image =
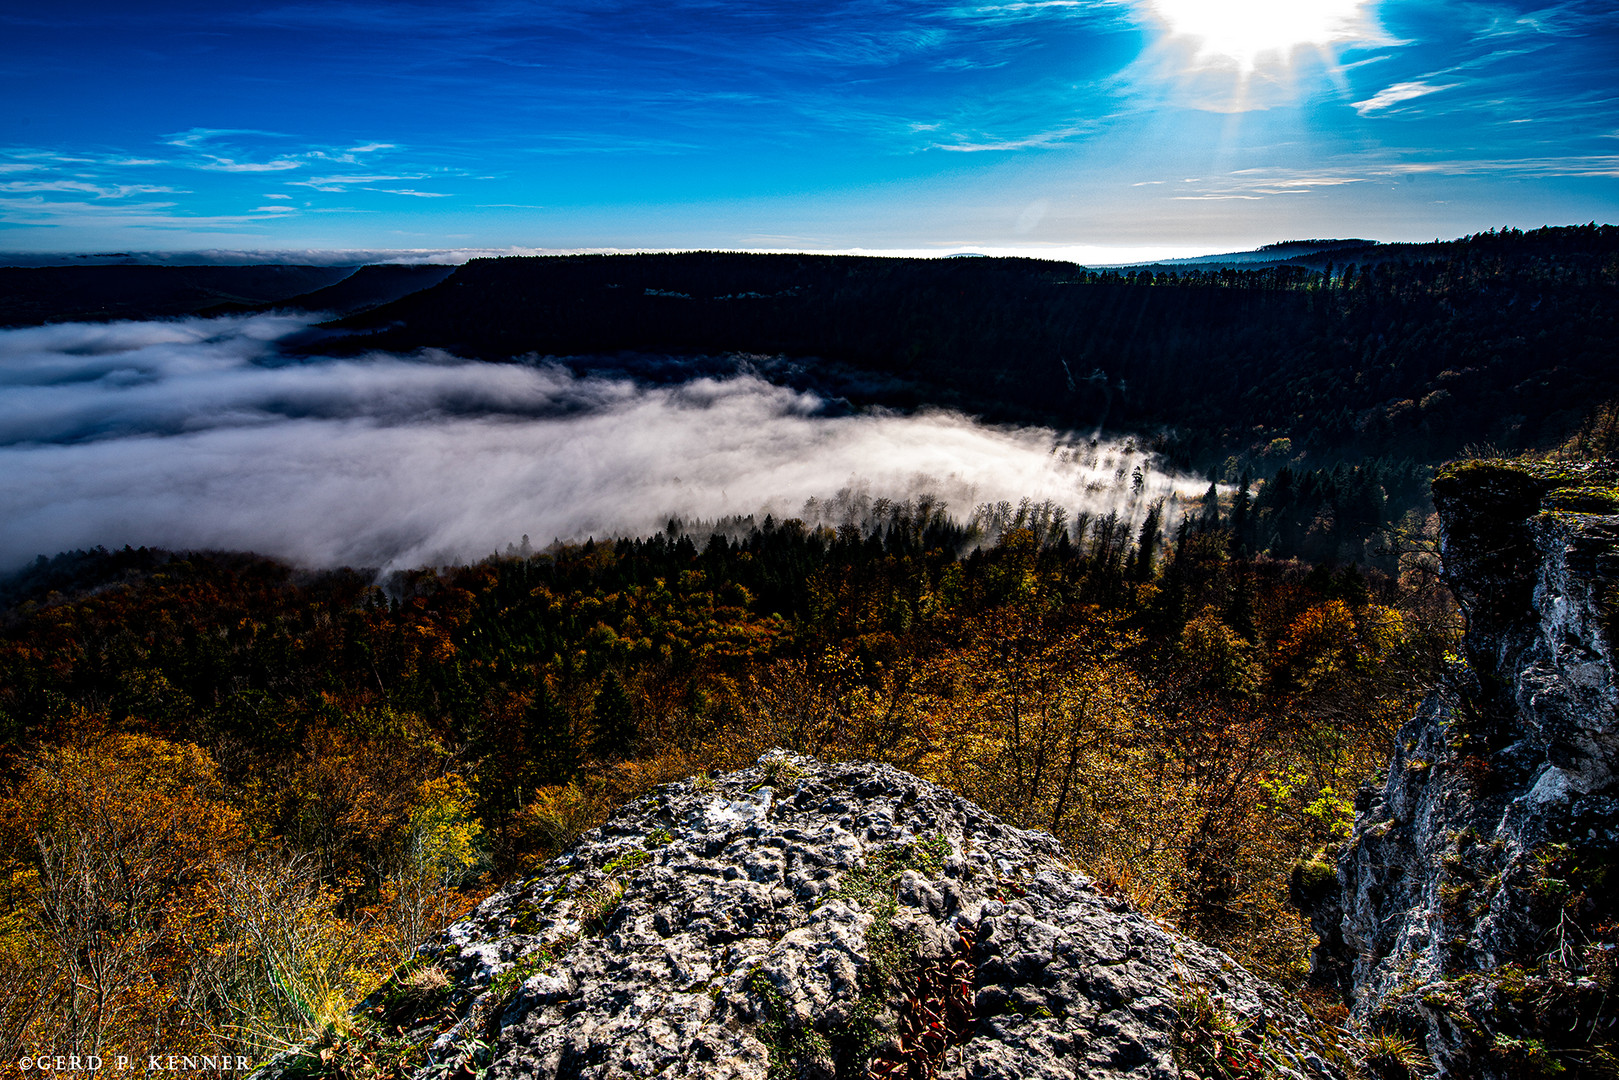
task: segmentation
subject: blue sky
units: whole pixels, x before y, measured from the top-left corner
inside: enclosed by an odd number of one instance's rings
[[[704,247],[882,251],[1020,250],[1088,260],[1229,250],[1309,235],[1431,240],[1488,228],[1619,220],[1619,3],[1501,3],[1446,0],[1016,0],[956,4],[887,0],[811,3],[702,0],[420,3],[11,3],[0,14],[0,251]]]

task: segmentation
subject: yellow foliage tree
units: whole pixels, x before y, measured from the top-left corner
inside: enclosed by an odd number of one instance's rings
[[[38,750],[0,802],[13,915],[6,927],[5,952],[25,951],[31,959],[20,973],[22,991],[14,982],[6,1033],[13,1052],[98,1053],[108,1048],[149,1046],[160,1034],[183,1041],[188,1028],[181,1022],[192,998],[184,938],[186,898],[207,885],[224,861],[242,848],[245,838],[238,815],[224,803],[212,760],[199,747],[136,735],[110,735],[79,745]],[[82,717],[86,729],[95,730],[94,720]]]

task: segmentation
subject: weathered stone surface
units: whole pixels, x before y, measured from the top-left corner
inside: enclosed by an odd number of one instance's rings
[[[1619,840],[1619,724],[1611,632],[1619,570],[1619,516],[1562,510],[1569,505],[1611,509],[1612,470],[1477,461],[1452,468],[1434,482],[1444,530],[1445,575],[1470,617],[1464,657],[1449,686],[1432,696],[1402,731],[1381,787],[1362,791],[1354,834],[1337,861],[1339,890],[1314,897],[1318,971],[1336,979],[1351,998],[1356,1018],[1369,1028],[1402,1033],[1420,1042],[1443,1077],[1507,1077],[1595,1067],[1597,1048],[1614,1040],[1612,944],[1599,931],[1614,922],[1613,885],[1605,879]]]
[[[1008,826],[974,805],[900,770],[871,763],[831,764],[777,755],[737,774],[671,784],[629,805],[521,886],[492,897],[423,952],[452,979],[455,1023],[431,1037],[439,1076],[458,1060],[488,1067],[488,1078],[862,1077],[896,1059],[927,1024],[916,1021],[930,985],[966,1004],[943,1023],[934,1058],[943,1077],[991,1079],[1093,1077],[1170,1078],[1178,1075],[1173,1041],[1179,1009],[1190,994],[1208,993],[1256,1036],[1282,1076],[1332,1076],[1302,1015],[1279,993],[1216,951],[1169,932],[1098,890],[1067,863],[1055,839]]]

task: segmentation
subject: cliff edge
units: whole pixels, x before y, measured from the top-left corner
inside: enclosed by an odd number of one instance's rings
[[[1469,619],[1463,654],[1453,660],[1448,681],[1401,731],[1382,785],[1361,791],[1353,835],[1332,864],[1310,863],[1295,873],[1295,888],[1314,909],[1317,975],[1339,983],[1361,1025],[1411,1049],[1391,1074],[1435,1072],[1443,1077],[1618,1076],[1614,989],[1618,881],[1612,875],[1619,822],[1619,729],[1613,647],[1619,580],[1619,467],[1483,460],[1448,465],[1433,482],[1443,530],[1444,576]]]

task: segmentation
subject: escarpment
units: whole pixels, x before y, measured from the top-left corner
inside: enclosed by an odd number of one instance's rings
[[[1168,932],[1070,867],[1053,838],[1008,826],[970,802],[893,767],[772,755],[740,773],[669,784],[627,806],[531,878],[492,897],[435,941],[368,1004],[366,1056],[390,1056],[400,1075],[565,1078],[653,1077],[752,1078],[916,1077],[1039,1078],[1223,1075],[1198,1067],[1213,1055],[1277,1077],[1337,1077],[1325,1044],[1289,1000],[1217,951]],[[297,1054],[277,1060],[267,1074],[289,1076],[304,1068]]]
[[[1619,469],[1476,460],[1447,467],[1433,485],[1443,524],[1445,577],[1469,618],[1464,653],[1452,663],[1450,679],[1402,730],[1382,785],[1362,791],[1353,835],[1336,859],[1336,888],[1327,874],[1300,875],[1302,891],[1314,893],[1318,973],[1337,981],[1350,997],[1356,1019],[1398,1057],[1403,1050],[1431,1060],[1441,1076],[1614,1075],[1616,925],[1619,887],[1612,874],[1619,819],[1619,726],[1612,647],[1619,586]]]

